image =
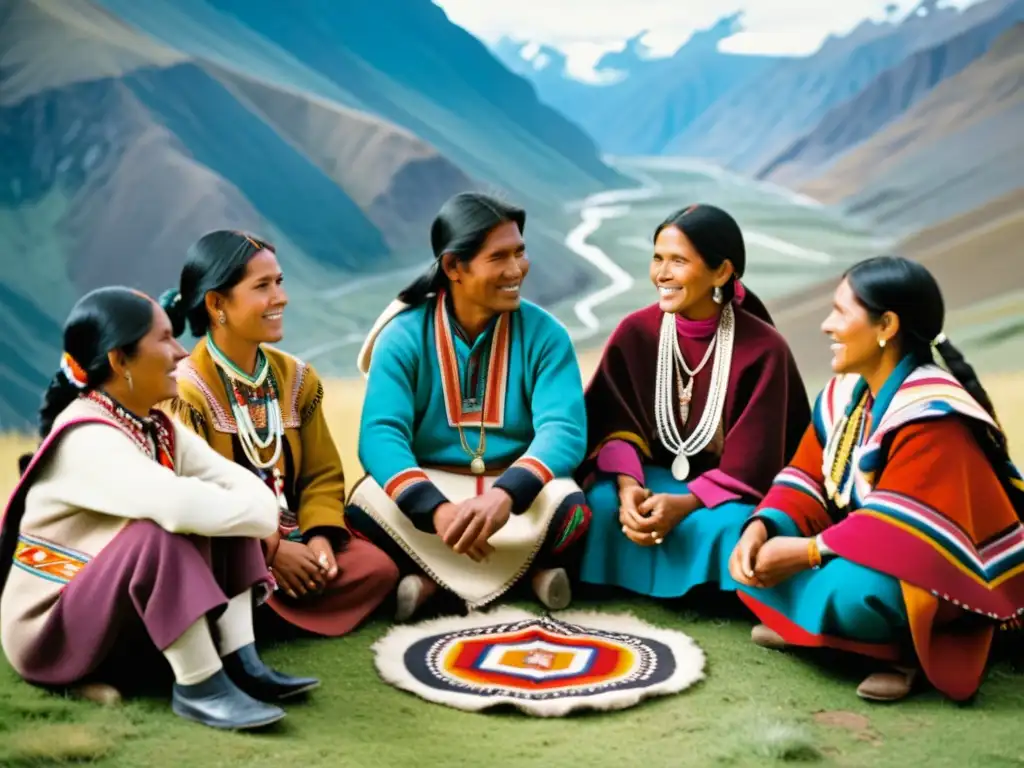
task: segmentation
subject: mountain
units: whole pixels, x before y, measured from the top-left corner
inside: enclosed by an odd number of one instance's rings
[[[31,427],[42,392],[59,359],[60,327],[76,297],[100,284],[123,283],[156,294],[176,283],[187,246],[211,228],[249,229],[277,244],[291,295],[286,349],[341,349],[360,335],[396,290],[429,256],[428,223],[447,196],[466,189],[483,189],[527,206],[534,273],[523,292],[541,303],[587,287],[595,274],[561,244],[568,220],[562,203],[626,180],[599,160],[593,143],[580,129],[538,101],[530,85],[502,67],[482,45],[454,25],[428,0],[387,0],[348,11],[333,5],[318,14],[269,2],[0,0],[0,243],[23,259],[16,269],[10,256],[0,279],[0,316],[5,330],[0,367],[0,428]],[[348,372],[356,354],[351,348],[315,360],[327,375]]]
[[[949,40],[915,53],[896,66],[885,71],[853,98],[831,110],[812,131],[795,142],[756,174],[758,178],[793,186],[850,148],[865,140],[920,101],[938,84],[955,75],[986,53],[996,39],[1016,23],[1024,19],[1024,0],[1015,0],[997,13]]]
[[[443,10],[428,0],[378,0],[372,3],[283,3],[268,0],[96,0],[121,19],[174,48],[234,70],[259,72],[261,79],[292,84],[351,108],[375,115],[410,130],[482,182],[543,195],[585,194],[606,184],[629,183],[599,160],[594,142],[574,124],[538,101],[529,83],[507,71],[479,40],[447,20]],[[286,59],[288,67],[268,67],[267,46],[274,49],[272,61]]]
[[[654,155],[663,153],[670,142],[722,98],[755,79],[770,67],[783,60],[777,57],[736,55],[720,52],[717,45],[742,30],[742,14],[738,13],[723,18],[707,29],[698,31],[670,57],[655,58],[642,41],[646,31],[627,40],[623,50],[605,54],[594,67],[599,82],[593,83],[578,81],[567,72],[565,55],[553,48],[503,39],[495,46],[496,55],[512,69],[532,81],[541,99],[578,122],[597,142],[603,152],[620,155]]]
[[[814,55],[780,63],[718,101],[666,147],[666,152],[712,160],[732,170],[751,175],[764,168],[802,137],[812,132],[831,110],[855,97],[884,72],[900,65],[906,58],[951,39],[1003,13],[1018,0],[989,0],[961,9],[938,6],[938,0],[925,0],[904,21],[864,22],[846,37],[830,37]]]
[[[1000,37],[986,55],[940,85],[895,122],[842,156],[821,174],[798,186],[801,192],[855,214],[866,216],[887,229],[908,232],[978,206],[1021,187],[1024,170],[1024,23],[1019,23]]]

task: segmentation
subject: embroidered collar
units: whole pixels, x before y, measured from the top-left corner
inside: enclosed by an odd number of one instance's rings
[[[97,390],[91,390],[82,396],[114,421],[132,440],[141,451],[167,468],[174,469],[174,446],[173,433],[169,424],[163,414],[155,410],[151,411],[148,417],[139,417],[105,392]]]
[[[247,373],[239,367],[215,344],[211,332],[207,331],[206,337],[207,347],[216,366],[228,379],[242,383],[254,390],[258,390],[264,382],[270,370],[269,361],[262,348],[257,347],[255,369],[252,374]]]
[[[863,491],[873,486],[885,460],[885,439],[888,434],[908,424],[956,414],[980,422],[991,429],[999,429],[990,416],[951,374],[933,363],[922,364],[920,360],[909,356],[903,358],[880,389],[874,404],[869,403],[871,419],[869,428],[858,443],[852,446],[850,460],[851,469],[837,485],[830,477],[830,472],[848,441],[843,439],[845,433],[852,428],[851,417],[868,394],[867,383],[859,376],[850,388],[830,385],[830,397],[847,398],[831,402],[830,409],[833,415],[823,455],[823,471],[829,496],[841,509],[849,504],[855,485],[864,485]]]
[[[446,291],[438,295],[434,311],[434,340],[449,426],[479,426],[503,428],[510,350],[510,313],[502,313],[495,318],[492,325],[470,345],[470,354],[486,355],[486,368],[481,367],[480,378],[484,380],[483,390],[478,400],[472,396],[464,403],[465,390],[461,375],[458,356],[455,347],[454,317],[450,311]]]

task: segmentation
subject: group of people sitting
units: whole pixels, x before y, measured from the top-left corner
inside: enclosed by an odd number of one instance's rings
[[[444,204],[430,232],[435,261],[376,320],[357,358],[368,383],[358,436],[364,476],[349,489],[332,434],[357,428],[325,419],[322,384],[313,367],[279,350],[287,297],[274,246],[244,232],[212,231],[191,247],[177,287],[157,300],[125,287],[98,288],[79,300],[65,324],[62,361],[40,408],[41,446],[25,464],[0,531],[0,640],[12,667],[31,684],[66,687],[101,678],[104,665],[146,635],[173,671],[173,712],[209,726],[242,730],[283,718],[281,702],[317,687],[317,678],[289,676],[263,664],[255,646],[254,612],[268,612],[299,630],[333,638],[348,633],[386,603],[406,622],[444,595],[472,611],[491,604],[522,581],[550,611],[569,605],[574,581],[674,599],[703,584],[740,598],[755,618],[751,641],[765,647],[831,647],[875,659],[878,667],[857,689],[868,700],[902,699],[919,678],[956,701],[971,698],[982,680],[996,631],[1024,611],[1024,489],[989,399],[970,367],[943,333],[943,298],[926,267],[896,256],[858,262],[841,278],[822,330],[831,341],[833,377],[811,405],[792,354],[761,301],[741,283],[746,261],[743,233],[731,215],[708,204],[673,212],[654,232],[650,275],[658,301],[625,317],[612,334],[586,387],[568,331],[551,314],[520,297],[528,270],[524,211],[481,194],[463,192]],[[198,341],[190,354],[177,340],[187,328]]]

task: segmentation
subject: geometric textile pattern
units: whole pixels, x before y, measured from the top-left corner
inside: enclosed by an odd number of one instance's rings
[[[657,628],[630,615],[575,611],[539,616],[515,608],[500,608],[487,613],[472,613],[465,617],[446,617],[413,625],[395,626],[373,648],[378,671],[387,682],[434,702],[475,712],[499,705],[510,705],[536,716],[560,716],[577,709],[613,710],[629,707],[650,696],[676,693],[703,679],[704,654],[691,638],[681,632]]]

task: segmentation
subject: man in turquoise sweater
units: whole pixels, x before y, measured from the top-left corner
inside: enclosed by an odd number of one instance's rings
[[[431,232],[435,261],[429,272],[403,291],[375,324],[360,354],[360,369],[369,376],[359,441],[359,457],[368,475],[354,488],[347,515],[350,524],[392,555],[406,574],[399,585],[397,619],[406,620],[440,587],[456,594],[472,609],[493,601],[532,569],[532,586],[540,601],[553,610],[567,606],[572,594],[565,565],[568,550],[582,538],[591,517],[582,493],[571,477],[585,455],[586,423],[581,375],[568,332],[551,314],[519,296],[529,265],[523,240],[524,212],[478,193],[463,193],[449,200],[435,219]]]

